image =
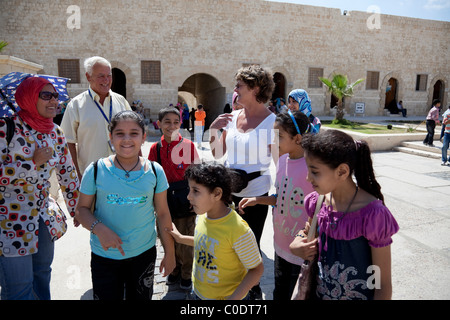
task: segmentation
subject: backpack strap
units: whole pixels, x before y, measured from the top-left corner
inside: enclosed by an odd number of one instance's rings
[[[97,178],[98,166],[98,162],[100,160],[95,161],[93,165],[94,169],[94,182],[96,183]]]
[[[162,165],[161,162],[160,149],[161,151],[162,145],[161,140],[159,140],[157,144],[157,162]],[[182,136],[181,138],[177,145],[178,145],[182,142],[184,138]]]
[[[161,160],[160,151],[162,147],[162,144],[160,139],[157,144],[157,161],[160,165],[161,164]],[[153,163],[152,161],[152,165],[153,167]],[[154,172],[155,174],[155,171]]]
[[[154,163],[155,162],[151,161],[150,160],[152,169],[154,176],[155,174],[156,182],[154,188],[154,193],[155,195],[157,184],[157,179],[158,179],[154,165]]]
[[[12,118],[8,117],[1,117],[1,119],[5,121],[7,127],[6,130],[6,138],[8,147],[14,135],[15,129],[15,124]]]

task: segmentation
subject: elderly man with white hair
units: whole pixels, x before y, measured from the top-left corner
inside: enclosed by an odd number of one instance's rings
[[[117,113],[124,110],[131,110],[127,100],[121,95],[111,91],[112,79],[111,63],[103,57],[94,56],[89,58],[84,61],[84,66],[86,73],[86,77],[89,83],[89,89],[76,96],[70,101],[64,114],[61,126],[64,132],[72,158],[77,169],[78,176],[81,177],[85,169],[90,163],[114,153],[109,140],[109,136],[108,125],[113,116]]]

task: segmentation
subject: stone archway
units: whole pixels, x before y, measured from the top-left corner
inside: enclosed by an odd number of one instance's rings
[[[396,72],[391,72],[386,75],[381,82],[380,87],[380,101],[378,113],[379,115],[383,115],[385,111],[386,101],[388,95],[386,93],[386,89],[387,89],[389,85],[389,81],[393,82],[392,81],[391,79],[393,79],[397,82],[395,82],[396,89],[395,93],[395,97],[398,101],[403,100],[403,85],[402,87],[403,80],[399,72],[395,71]]]
[[[275,72],[273,75],[273,79],[275,83],[275,87],[271,100],[274,100],[278,98],[282,98],[285,99],[286,103],[284,104],[288,105],[287,101],[286,96],[288,93],[286,91],[287,83],[286,78],[283,74],[279,72]]]
[[[132,75],[131,69],[126,65],[123,63],[116,61],[110,61],[113,74],[113,80],[112,89],[114,85],[114,72],[113,70],[116,69],[120,70],[123,74],[122,76],[125,77],[125,86],[124,91],[126,92],[126,96],[124,96],[130,104],[131,105],[130,101],[141,99],[138,97],[134,97],[135,92],[134,87],[137,84],[134,77]],[[117,91],[111,90],[115,92]],[[145,106],[145,102],[144,100],[144,104]]]
[[[126,83],[126,76],[124,72],[120,69],[118,68],[112,68],[112,79],[113,77],[111,88],[112,91],[121,95],[127,98]]]
[[[449,85],[449,84],[447,80],[443,75],[439,74],[432,79],[428,90],[428,95],[427,104],[425,108],[425,112],[428,112],[434,99],[440,99],[441,101],[441,105],[445,108],[442,110],[446,110],[446,106],[448,105],[448,98],[447,100],[448,95],[446,91],[446,88],[448,91]]]
[[[197,73],[188,77],[178,89],[179,94],[183,92],[187,92],[191,94],[195,97],[197,104],[203,104],[206,113],[205,129],[207,129],[211,123],[217,116],[223,113],[223,110],[226,103],[226,89],[214,76],[204,73]],[[190,109],[193,107],[197,108],[198,107],[189,105]]]
[[[399,112],[397,105],[398,99],[397,101],[398,93],[398,80],[393,77],[388,80],[388,81],[386,88],[384,109],[388,109],[391,114],[398,114]]]

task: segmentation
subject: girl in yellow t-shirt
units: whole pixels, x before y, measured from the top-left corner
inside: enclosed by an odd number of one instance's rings
[[[231,203],[232,179],[229,169],[220,164],[212,163],[203,163],[196,165],[191,165],[186,171],[185,176],[188,180],[190,191],[188,198],[198,218],[194,236],[181,235],[175,227],[170,231],[176,242],[194,247],[194,261],[192,277],[193,283],[193,292],[198,299],[207,300],[239,300],[245,298],[251,288],[259,282],[264,270],[260,253],[253,233],[247,224],[234,210],[229,207]]]

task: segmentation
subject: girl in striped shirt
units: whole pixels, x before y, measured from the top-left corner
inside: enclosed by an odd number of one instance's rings
[[[198,216],[194,237],[181,235],[175,227],[170,231],[176,242],[189,245],[194,247],[194,262],[192,276],[194,298],[204,300],[240,300],[246,298],[249,290],[259,282],[264,270],[260,253],[253,233],[246,222],[231,207],[232,177],[228,168],[216,163],[203,164],[191,165],[186,171],[185,176],[188,180],[190,191],[188,198],[194,210]]]

